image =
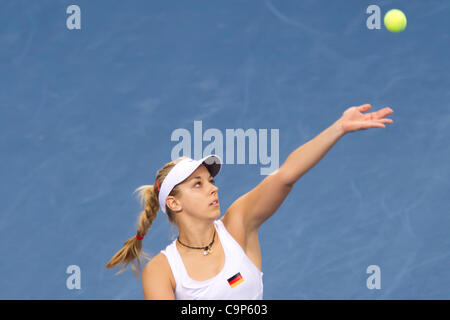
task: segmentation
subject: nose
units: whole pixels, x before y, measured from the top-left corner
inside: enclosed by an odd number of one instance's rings
[[[218,187],[216,185],[212,184],[211,183],[212,187],[211,193],[213,193],[218,191]]]

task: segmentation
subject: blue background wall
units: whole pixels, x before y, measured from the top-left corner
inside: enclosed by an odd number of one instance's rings
[[[127,238],[135,234],[135,223],[141,208],[133,192],[139,185],[152,184],[157,170],[169,160],[175,143],[170,138],[174,129],[185,128],[193,134],[194,121],[202,121],[203,129],[216,128],[225,135],[225,129],[279,129],[279,158],[281,164],[290,153],[336,121],[348,107],[371,102],[374,111],[389,105],[395,112],[387,128],[354,132],[344,136],[314,168],[301,178],[278,211],[260,228],[265,299],[450,299],[450,204],[448,198],[450,191],[449,29],[450,2],[446,1],[239,1],[235,0],[159,1],[9,1],[3,1],[0,13],[0,177],[0,299],[143,299],[141,284],[129,270],[118,276],[104,266]],[[225,164],[217,180],[222,212],[236,199],[258,184],[265,177],[260,174],[261,163],[253,164]],[[368,30],[366,8],[373,3],[380,6],[382,15],[394,7],[404,11],[409,21],[405,31],[396,35],[384,29]],[[154,256],[177,235],[161,211],[144,241],[144,250]],[[66,8],[75,2],[81,9],[81,30],[66,29]],[[67,290],[67,266],[76,264],[81,270],[81,290]],[[366,267],[377,264],[381,270],[381,290],[368,290]]]

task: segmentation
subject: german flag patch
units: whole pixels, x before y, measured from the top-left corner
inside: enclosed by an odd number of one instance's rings
[[[231,288],[233,288],[235,287],[244,281],[244,279],[240,273],[239,272],[227,280]]]

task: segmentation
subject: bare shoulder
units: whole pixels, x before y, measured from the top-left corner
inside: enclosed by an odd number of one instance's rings
[[[227,230],[239,244],[243,247],[245,246],[245,230],[243,225],[242,216],[239,212],[233,211],[232,212],[229,208],[221,219],[220,219],[224,225]]]
[[[149,261],[144,268],[142,275],[142,283],[144,295],[145,299],[160,300],[165,300],[174,299],[175,283],[173,275],[170,266],[166,257],[161,253],[159,253]]]
[[[249,229],[245,227],[244,218],[245,212],[238,206],[239,202],[235,202],[230,207],[222,218],[220,219],[224,225],[227,230],[244,251],[252,262],[256,265],[259,270],[261,270],[261,263],[262,261],[261,252],[258,235],[258,229]]]
[[[236,201],[227,211],[221,219],[226,229],[246,252],[249,247],[252,247],[252,242],[258,241],[257,234],[257,230],[249,230],[245,227],[244,220],[244,212],[237,205],[236,207]]]

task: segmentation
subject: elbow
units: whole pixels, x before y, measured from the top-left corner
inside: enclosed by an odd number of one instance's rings
[[[284,170],[281,168],[279,168],[269,175],[273,175],[278,182],[278,184],[280,184],[288,188],[292,188],[297,180],[295,179]]]

